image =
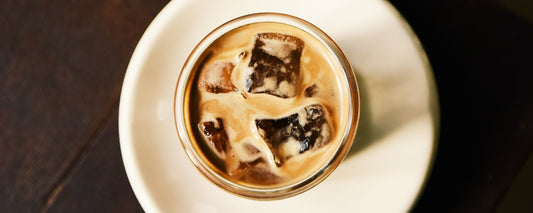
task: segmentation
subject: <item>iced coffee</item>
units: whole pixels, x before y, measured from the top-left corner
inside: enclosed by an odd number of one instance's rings
[[[342,146],[349,146],[354,133],[352,125],[356,124],[357,116],[353,116],[354,106],[354,94],[345,70],[334,51],[315,36],[299,28],[286,23],[274,22],[257,22],[247,24],[228,31],[210,43],[197,59],[189,77],[184,105],[185,123],[191,136],[192,147],[199,153],[200,159],[218,176],[233,184],[254,189],[271,189],[287,187],[303,182],[309,182],[310,177],[316,177],[320,170],[330,166],[340,155],[345,154],[346,149],[339,153]]]

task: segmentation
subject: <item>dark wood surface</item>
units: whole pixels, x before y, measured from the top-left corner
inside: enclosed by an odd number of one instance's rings
[[[142,211],[131,190],[121,161],[117,129],[117,109],[121,86],[129,59],[141,35],[152,20],[168,1],[58,1],[30,1],[2,0],[0,6],[0,78],[3,82],[0,87],[0,212],[126,212]]]
[[[148,0],[74,1],[28,1],[2,0],[0,4],[0,118],[0,212],[142,212],[126,177],[119,149],[117,114],[121,86],[129,59],[144,30],[168,1]],[[522,0],[502,1],[417,1],[395,0],[391,1],[411,25],[426,50],[436,78],[441,108],[441,131],[435,164],[427,185],[412,212],[495,212],[531,154],[533,145],[533,4]]]

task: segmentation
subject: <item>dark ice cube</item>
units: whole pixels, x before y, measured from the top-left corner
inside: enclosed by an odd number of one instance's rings
[[[202,88],[211,93],[226,93],[236,91],[236,87],[234,85],[231,80],[231,75],[233,70],[235,66],[232,62],[228,61],[218,61],[204,68],[200,76],[199,81],[199,88]]]
[[[314,84],[310,86],[305,89],[304,94],[307,97],[311,97],[315,95],[318,91],[318,88],[316,84]]]
[[[235,178],[239,178],[246,174],[247,173],[255,166],[260,163],[264,162],[264,159],[262,158],[258,158],[258,159],[248,162],[242,162],[244,161],[239,162],[239,165],[236,169],[229,171],[229,175]]]
[[[274,160],[278,166],[281,166],[285,160],[295,155],[303,153],[314,148],[319,148],[325,145],[329,142],[330,130],[324,108],[319,104],[314,104],[305,107],[296,113],[286,117],[277,119],[260,119],[254,120],[259,131],[260,136],[265,140],[273,154]]]
[[[293,97],[297,94],[297,87],[300,71],[300,59],[304,43],[301,39],[293,36],[277,33],[260,33],[255,36],[255,41],[248,66],[250,70],[246,77],[245,82],[246,91],[253,93],[265,93],[284,98]]]
[[[231,147],[228,138],[224,129],[223,122],[222,118],[217,118],[215,123],[212,121],[202,122],[197,125],[205,141],[210,148],[215,153],[220,157],[224,157],[226,153]]]
[[[257,155],[261,153],[260,149],[253,145],[249,143],[245,143],[243,144],[244,150],[245,150],[247,155],[252,156]]]
[[[285,180],[284,179],[284,178],[272,172],[271,168],[265,163],[262,162],[250,168],[244,176],[240,178],[243,181],[248,182],[259,185],[272,185],[277,184]]]

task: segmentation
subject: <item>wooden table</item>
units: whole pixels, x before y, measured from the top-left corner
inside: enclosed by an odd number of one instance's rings
[[[129,59],[141,35],[152,20],[168,1],[153,0],[75,1],[42,0],[30,1],[2,0],[0,6],[0,122],[0,212],[143,212],[133,194],[124,171],[119,147],[117,115],[121,86]],[[394,0],[393,3],[412,26],[426,50],[437,80],[441,109],[441,135],[435,166],[425,189],[413,212],[492,212],[497,208],[531,153],[533,146],[533,18],[532,3],[495,1],[486,2],[451,0],[422,1]]]

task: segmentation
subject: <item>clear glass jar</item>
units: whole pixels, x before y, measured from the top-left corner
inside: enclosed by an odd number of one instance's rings
[[[349,62],[339,47],[326,33],[310,23],[299,18],[284,14],[274,13],[257,13],[243,16],[230,21],[215,29],[202,40],[191,53],[184,65],[179,76],[175,96],[175,122],[180,142],[194,166],[209,180],[221,188],[233,194],[252,199],[265,200],[283,199],[299,194],[313,187],[322,181],[333,172],[342,161],[350,149],[356,133],[359,116],[359,93],[355,74]],[[199,99],[194,90],[202,64],[213,53],[206,51],[210,48],[224,36],[233,35],[238,31],[255,24],[264,24],[260,26],[272,24],[277,26],[267,27],[269,32],[280,30],[275,33],[290,34],[296,31],[305,38],[304,42],[312,44],[319,48],[318,55],[316,54],[311,57],[302,57],[303,63],[312,63],[316,60],[327,62],[328,66],[332,69],[335,81],[329,86],[339,93],[333,100],[326,109],[331,115],[329,119],[334,120],[332,127],[335,134],[328,143],[328,151],[324,151],[317,157],[318,161],[313,161],[311,166],[300,175],[292,176],[288,180],[278,184],[253,184],[238,180],[234,178],[214,163],[201,147],[203,140],[198,133],[198,129],[192,118],[191,113],[199,113],[201,109],[191,106],[191,103]],[[239,91],[244,97],[247,93]],[[287,27],[277,28],[278,25]],[[304,95],[301,91],[297,95]],[[319,60],[315,57],[324,57]],[[295,98],[289,100],[301,100]],[[291,32],[283,32],[287,30]]]

